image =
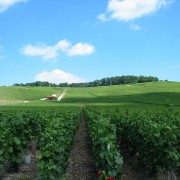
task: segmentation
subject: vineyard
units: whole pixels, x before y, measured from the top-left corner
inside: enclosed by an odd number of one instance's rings
[[[36,164],[37,168],[37,177],[41,179],[48,179],[52,177],[56,178],[63,174],[65,169],[69,151],[72,144],[74,135],[78,124],[79,114],[78,112],[74,113],[75,109],[59,113],[59,111],[43,110],[34,112],[36,111],[23,112],[23,111],[16,113],[13,111],[2,111],[0,115],[1,120],[0,123],[0,141],[1,145],[0,152],[1,157],[0,160],[0,171],[2,176],[8,168],[13,169],[13,171],[17,171],[22,161],[22,157],[26,153],[28,145],[33,142],[38,150],[37,160]]]
[[[0,180],[180,180],[180,19],[180,0],[60,0],[0,0]]]
[[[24,179],[51,180],[76,180],[87,179],[91,180],[95,179],[104,180],[153,179],[178,179],[180,175],[180,117],[178,84],[172,84],[168,85],[159,83],[156,87],[152,84],[132,85],[132,87],[126,86],[120,86],[89,88],[73,88],[67,89],[67,93],[62,102],[52,101],[47,101],[41,102],[39,99],[53,92],[60,95],[64,90],[63,88],[48,88],[43,92],[44,88],[22,88],[24,87],[12,88],[4,87],[0,89],[1,100],[7,102],[14,101],[18,103],[1,104],[0,111],[0,179],[5,180]],[[170,86],[161,92],[160,88]],[[174,93],[170,91],[176,86]],[[20,103],[26,100],[30,101],[27,103]],[[166,93],[170,95],[167,101]],[[143,93],[139,91],[144,88]]]
[[[154,114],[147,111],[141,112],[129,109],[123,113],[119,108],[114,108],[108,111],[105,107],[89,107],[82,107],[62,108],[57,107],[53,109],[47,108],[25,108],[18,111],[14,108],[10,109],[2,108],[0,115],[0,165],[1,178],[5,177],[10,173],[17,173],[24,162],[23,157],[34,156],[33,165],[28,173],[31,178],[38,179],[66,179],[68,163],[68,158],[73,145],[74,138],[80,123],[82,123],[82,116],[89,130],[89,134],[91,143],[91,150],[93,171],[96,175],[96,179],[122,179],[126,177],[124,166],[127,154],[136,159],[138,167],[143,167],[144,174],[149,175],[156,175],[159,173],[170,173],[178,176],[180,165],[180,115],[170,109],[164,112]],[[29,151],[28,146],[34,146],[35,152],[33,155],[33,150]]]
[[[98,156],[94,159],[98,159],[97,164],[99,168],[105,170],[102,176],[112,176],[120,179],[123,173],[122,169],[124,156],[120,153],[125,149],[126,151],[126,155],[128,154],[136,158],[138,162],[137,166],[142,166],[144,170],[148,174],[154,175],[164,171],[165,172],[170,172],[179,171],[180,163],[180,118],[179,114],[174,112],[170,109],[162,113],[154,114],[147,112],[141,112],[129,110],[123,113],[118,111],[117,109],[109,112],[102,109],[98,110],[88,110],[88,116],[90,120],[90,124],[93,123],[92,129],[93,149],[95,149],[94,154]]]
[[[0,105],[4,105],[37,106],[49,106],[66,105],[68,106],[73,105],[77,105],[77,103],[85,103],[105,105],[130,105],[137,106],[139,105],[141,109],[145,106],[150,106],[152,109],[152,106],[160,107],[166,105],[174,105],[174,108],[180,111],[180,83],[172,82],[156,82],[152,83],[147,83],[127,85],[122,85],[94,87],[87,88],[81,87],[83,88],[67,88],[67,92],[65,98],[61,101],[63,102],[58,104],[53,101],[49,102],[39,101],[40,99],[52,94],[52,93],[56,93],[58,97],[62,94],[65,88],[49,87],[0,87]],[[27,101],[27,103],[23,103]]]

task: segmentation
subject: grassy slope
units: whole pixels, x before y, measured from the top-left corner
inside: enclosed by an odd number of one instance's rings
[[[68,89],[66,97],[63,101],[64,102],[84,102],[105,103],[117,103],[138,102],[145,103],[166,104],[171,104],[180,105],[180,83],[175,83],[155,82],[157,83],[152,83],[136,84],[128,86],[129,85],[109,86],[102,87],[88,88],[76,88]]]
[[[12,101],[10,100],[16,101],[23,100],[32,101],[27,105],[53,105],[64,104],[68,105],[76,103],[82,103],[84,102],[91,103],[114,104],[112,103],[121,104],[146,103],[159,104],[169,104],[180,105],[180,83],[172,82],[155,82],[157,83],[152,83],[136,84],[128,86],[129,85],[107,86],[103,87],[81,88],[67,88],[67,92],[65,97],[62,102],[43,102],[39,101],[40,98],[45,97],[51,95],[54,91],[58,96],[63,92],[64,88],[55,88],[47,87],[49,88],[37,87],[33,88],[19,87],[0,87],[0,104],[2,100],[7,101]]]
[[[54,92],[60,95],[62,93],[63,89],[61,88],[55,88],[49,87],[45,88],[39,87],[33,87],[29,88],[23,87],[0,87],[0,99],[3,100],[38,100],[43,97],[49,96],[50,95]]]
[[[24,101],[30,101],[32,105],[33,104],[37,104],[37,106],[40,102],[41,104],[40,99],[44,97],[49,96],[53,93],[55,92],[58,96],[59,95],[63,92],[63,88],[55,88],[49,87],[45,88],[39,87],[4,87],[0,87],[0,105],[5,105],[14,104],[18,103],[18,104]]]

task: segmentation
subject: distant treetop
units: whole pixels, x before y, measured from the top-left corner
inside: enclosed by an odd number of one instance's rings
[[[54,84],[56,83],[44,82],[38,81],[30,83],[24,83],[26,84],[20,83],[16,83],[12,86],[31,86],[35,87],[39,86],[46,87],[89,87],[106,86],[112,85],[129,84],[142,83],[149,82],[153,82],[158,81],[160,80],[156,77],[150,76],[140,76],[126,75],[128,76],[123,76],[109,77],[98,80],[92,81],[94,82],[78,83],[72,83],[70,84],[66,83]]]

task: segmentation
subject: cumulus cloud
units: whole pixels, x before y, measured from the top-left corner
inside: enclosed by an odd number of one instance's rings
[[[95,52],[95,47],[92,45],[88,43],[77,43],[77,44],[73,46],[69,49],[68,54],[70,56],[76,56],[89,55]]]
[[[72,74],[59,69],[55,69],[55,70],[48,72],[49,71],[44,71],[36,75],[35,80],[40,81],[47,81],[53,83],[59,84],[60,83],[66,83],[64,82],[71,83],[76,83],[85,82],[85,80],[84,79]]]
[[[61,40],[54,45],[49,46],[45,44],[38,44],[34,45],[28,44],[30,45],[26,45],[21,49],[21,53],[27,56],[32,57],[40,57],[48,60],[57,58],[61,53],[63,53],[70,57],[79,56],[85,56],[93,54],[95,51],[95,47],[92,45],[88,43],[85,43],[81,42],[74,45],[72,45],[69,41],[65,40]]]
[[[0,12],[3,12],[12,6],[18,3],[22,2],[26,2],[28,0],[0,0]]]
[[[140,31],[142,28],[137,24],[131,24],[130,27],[130,29],[136,31]]]
[[[52,59],[58,56],[58,54],[57,50],[53,47],[48,46],[44,45],[26,45],[28,46],[24,47],[22,51],[24,55],[31,56],[29,57],[34,57],[39,56],[45,59]]]
[[[103,21],[104,18],[102,17],[105,17],[109,16],[109,18],[114,19],[120,21],[128,21],[143,17],[144,16],[149,15],[157,11],[163,7],[167,6],[173,0],[109,0],[106,13],[100,15],[100,19]]]

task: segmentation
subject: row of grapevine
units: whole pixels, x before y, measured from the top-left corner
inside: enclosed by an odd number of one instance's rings
[[[0,172],[4,172],[6,167],[10,165],[17,170],[22,158],[21,155],[25,150],[26,149],[29,142],[34,139],[39,137],[41,132],[42,120],[38,114],[31,114],[29,117],[28,113],[16,114],[9,113],[9,115],[6,111],[6,113],[1,113],[0,116],[0,145],[1,143],[0,150]]]
[[[22,162],[22,157],[23,153],[27,150],[27,145],[32,141],[37,142],[37,172],[38,178],[43,179],[55,179],[64,173],[67,162],[68,152],[69,154],[70,149],[78,122],[79,118],[79,111],[73,108],[70,110],[60,108],[55,110],[51,109],[42,108],[37,110],[30,110],[26,111],[22,110],[19,111],[1,110],[0,115],[0,177],[4,175],[8,166],[12,166],[17,171],[19,166]]]
[[[66,118],[56,118],[51,121],[45,129],[41,136],[40,143],[40,151],[39,153],[37,167],[38,165],[38,179],[48,180],[49,179],[55,179],[63,178],[63,174],[64,174],[66,169],[68,157],[69,155],[70,149],[72,145],[79,118],[76,116],[70,115],[66,115]]]
[[[118,130],[118,135],[120,139],[122,144],[127,148],[128,148],[130,152],[138,154],[138,162],[149,170],[150,173],[156,174],[161,170],[172,171],[180,166],[180,116],[177,114],[172,112],[168,112],[157,114],[151,114],[139,112],[127,112],[122,114],[122,113],[111,116],[111,120],[116,126]]]
[[[104,118],[92,112],[87,112],[87,118],[89,122],[90,134],[92,140],[94,160],[97,168],[97,174],[98,178],[104,180],[117,178],[115,179],[120,179],[122,174],[122,169],[123,159],[120,153],[119,152],[118,147],[116,144],[117,137],[116,136],[116,128],[114,124],[111,124],[110,119],[106,118]]]
[[[88,109],[88,114],[90,121],[90,126],[93,145],[95,155],[95,159],[97,162],[96,166],[104,169],[108,172],[110,168],[114,170],[118,173],[122,174],[122,169],[115,170],[115,169],[115,167],[119,167],[113,161],[111,162],[103,155],[107,153],[109,156],[113,157],[114,150],[110,151],[108,148],[109,144],[112,143],[111,147],[117,147],[116,144],[120,144],[121,148],[125,148],[131,155],[134,154],[137,158],[139,166],[145,168],[146,172],[154,175],[160,172],[171,172],[176,171],[180,169],[180,115],[170,109],[168,109],[162,112],[151,113],[150,111],[139,111],[131,109],[132,110],[122,111],[118,109],[110,109],[108,112],[107,108],[100,108],[92,107]],[[108,175],[112,175],[111,171]],[[102,150],[103,154],[100,154]]]
[[[122,147],[127,149],[132,154],[136,154],[140,166],[144,167],[150,172],[155,174],[162,170],[169,171],[173,171],[180,168],[180,114],[169,111],[158,113],[153,113],[146,111],[120,111],[116,108],[108,111],[105,107],[100,108],[86,108],[85,113],[87,117],[92,145],[92,153],[98,173],[98,178],[102,180],[113,179],[121,179],[122,174],[123,158],[120,151]],[[29,108],[16,111],[17,110],[0,110],[0,172],[5,172],[6,168],[10,164],[16,168],[21,164],[22,159],[22,155],[26,150],[29,142],[34,141],[37,143],[37,174],[36,179],[62,179],[66,169],[68,157],[73,141],[80,117],[80,111],[75,108],[64,108],[37,108],[36,110]],[[120,148],[118,142],[120,142]]]

